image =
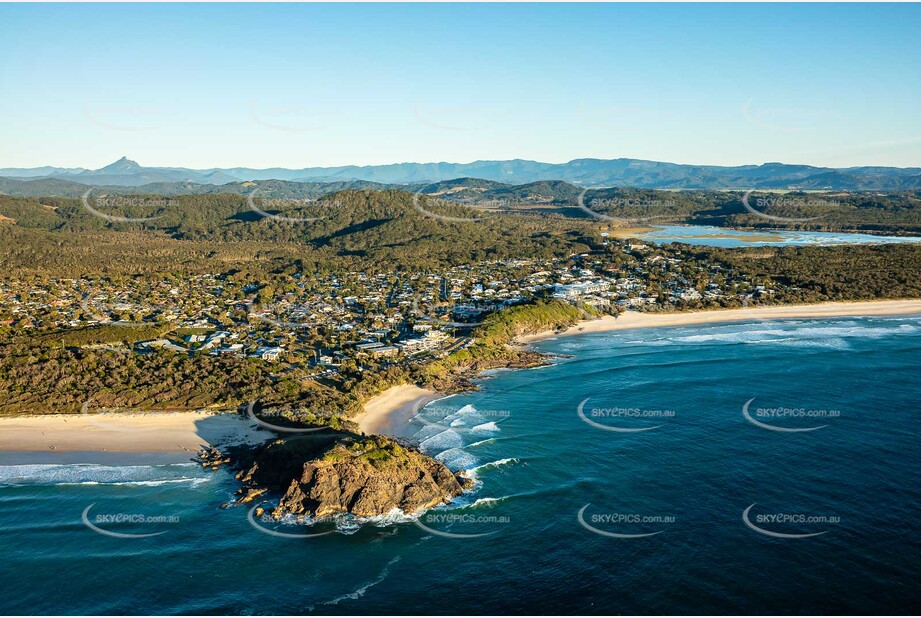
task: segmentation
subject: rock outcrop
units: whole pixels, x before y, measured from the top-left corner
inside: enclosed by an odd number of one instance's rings
[[[201,445],[202,448],[197,457],[191,459],[193,462],[200,463],[203,468],[209,468],[213,471],[218,470],[221,465],[226,465],[231,463],[231,458],[225,455],[216,447],[205,445]]]
[[[247,487],[243,495],[250,495],[255,487],[271,487],[285,492],[272,514],[276,518],[288,516],[321,518],[342,513],[363,517],[382,516],[397,508],[409,514],[448,502],[471,484],[469,479],[453,473],[441,463],[413,449],[384,436],[365,437],[341,432],[331,440],[318,437],[275,442],[257,456],[253,465],[238,476]]]

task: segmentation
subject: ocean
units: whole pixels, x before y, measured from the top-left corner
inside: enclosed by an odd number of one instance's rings
[[[772,321],[619,331],[545,340],[535,347],[554,356],[548,368],[493,372],[481,381],[481,391],[439,399],[420,410],[407,433],[427,452],[451,466],[473,470],[477,488],[454,503],[413,519],[395,515],[368,522],[341,521],[302,526],[263,522],[243,506],[221,509],[237,488],[230,471],[205,472],[196,464],[143,462],[135,466],[36,463],[0,466],[0,611],[6,614],[686,614],[914,613],[921,579],[921,460],[918,443],[921,316]]]

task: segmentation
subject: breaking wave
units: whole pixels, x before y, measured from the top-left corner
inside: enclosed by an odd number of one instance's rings
[[[0,466],[0,484],[57,485],[118,485],[157,486],[167,484],[189,483],[194,486],[206,482],[212,478],[210,474],[206,476],[190,476],[191,470],[201,470],[200,466],[193,463],[129,466],[109,466],[93,464],[35,464]]]
[[[461,448],[453,448],[434,455],[434,459],[438,460],[451,470],[455,470],[468,469],[476,467],[479,461],[476,457]]]
[[[477,466],[468,471],[471,475],[475,475],[480,471],[494,468],[498,468],[507,465],[517,463],[521,460],[517,458],[505,458]]]
[[[427,453],[438,452],[442,452],[449,449],[462,447],[464,444],[462,437],[455,431],[450,429],[446,429],[430,437],[426,438],[419,443],[422,450]]]

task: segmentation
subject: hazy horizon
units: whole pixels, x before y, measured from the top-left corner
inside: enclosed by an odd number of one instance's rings
[[[492,162],[516,160],[555,165],[562,165],[573,161],[593,159],[607,161],[625,159],[652,161],[630,157],[612,157],[608,158],[590,157],[579,157],[562,161],[539,161],[517,157],[512,159],[500,160],[482,158],[462,161],[396,161],[361,165],[346,163],[330,165],[302,165],[297,163],[263,166],[236,165],[195,167],[171,164],[167,165],[150,165],[130,155],[112,156],[106,163],[97,167],[92,167],[85,165],[58,165],[51,163],[33,166],[11,165],[4,166],[0,169],[35,169],[45,167],[68,169],[82,169],[95,171],[125,159],[137,163],[143,168],[177,168],[203,171],[240,168],[259,170],[279,169],[296,170],[311,168],[365,167],[391,166],[416,164],[421,165],[466,165],[482,162]],[[726,165],[677,161],[654,161],[660,163],[692,166],[737,167],[758,166],[771,164],[796,165],[827,167],[794,161],[767,161],[756,163],[742,163],[735,165]],[[902,166],[878,166],[905,169],[921,168],[921,164]],[[873,163],[868,165],[846,167],[874,167]]]
[[[103,167],[124,154],[150,167],[225,168],[315,167],[518,159],[557,163],[583,158],[629,158],[686,164],[732,166],[777,162],[828,167],[921,166],[921,121],[917,113],[921,79],[917,66],[921,12],[917,5],[379,5],[104,5],[2,5],[0,14],[7,28],[0,45],[3,125],[0,167]]]

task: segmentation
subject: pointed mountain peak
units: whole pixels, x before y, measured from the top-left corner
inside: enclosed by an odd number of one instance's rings
[[[117,161],[96,171],[104,172],[125,173],[135,172],[141,169],[141,167],[138,163],[123,156]]]

